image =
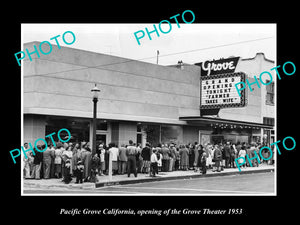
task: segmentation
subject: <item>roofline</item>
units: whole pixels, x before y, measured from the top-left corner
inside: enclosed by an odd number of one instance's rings
[[[275,63],[275,61],[271,60],[266,58],[264,53],[263,52],[260,52],[256,53],[256,55],[252,58],[241,58],[241,61],[252,60],[256,58],[258,54],[259,55],[263,55],[264,60],[272,63]]]

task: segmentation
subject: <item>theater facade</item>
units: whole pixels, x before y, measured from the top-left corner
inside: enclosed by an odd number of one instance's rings
[[[240,142],[262,141],[272,143],[275,139],[275,86],[274,82],[267,86],[258,87],[253,85],[254,91],[245,90],[240,97],[235,89],[234,84],[247,79],[253,83],[254,76],[275,66],[273,61],[267,59],[263,53],[258,53],[252,58],[233,57],[211,61],[200,62],[193,65],[182,64],[167,66],[158,65],[114,56],[66,47],[59,49],[54,44],[51,54],[38,56],[32,55],[32,61],[23,60],[22,70],[23,76],[23,94],[22,98],[23,120],[23,141],[34,143],[34,141],[62,128],[67,128],[72,134],[71,142],[92,141],[92,128],[93,106],[91,89],[96,85],[101,90],[97,107],[96,139],[106,143],[127,144],[129,139],[144,146],[147,141],[154,145],[161,143],[181,143],[185,144],[197,142],[203,144],[208,143],[217,143],[225,141]],[[38,46],[40,42],[24,43],[24,48],[34,52],[33,45]]]

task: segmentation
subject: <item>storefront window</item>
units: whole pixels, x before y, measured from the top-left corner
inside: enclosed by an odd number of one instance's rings
[[[142,124],[141,123],[137,123],[137,144],[142,144]]]
[[[266,92],[267,90],[266,99],[266,104],[270,105],[274,105],[274,82],[272,82],[272,83],[266,86]],[[267,79],[266,83],[270,82]]]
[[[65,128],[69,130],[71,134],[71,138],[70,142],[78,142],[78,143],[83,141],[88,142],[89,140],[89,123],[90,123],[88,119],[83,119],[68,117],[48,116],[46,119],[46,134],[50,134],[54,132],[57,133],[60,129]],[[59,141],[56,135],[51,136],[53,137],[55,141]]]
[[[178,143],[182,142],[182,136],[183,134],[182,127],[178,126],[173,126],[169,125],[171,126],[162,126],[161,129],[161,142],[164,143]]]
[[[102,120],[98,121],[97,122],[97,130],[107,131],[108,127],[107,122],[105,121],[100,121]]]

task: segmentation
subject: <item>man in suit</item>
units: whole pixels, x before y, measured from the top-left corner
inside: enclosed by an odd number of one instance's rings
[[[142,173],[149,173],[150,171],[150,161],[151,153],[150,144],[147,142],[145,147],[142,149],[141,156],[143,159]]]
[[[119,149],[119,163],[118,167],[119,165],[119,171],[118,169],[119,174],[122,174],[122,176],[125,172],[127,164],[127,158],[125,144],[124,145],[123,143]]]
[[[136,156],[137,152],[136,148],[133,144],[133,141],[131,140],[129,140],[129,145],[128,145],[126,150],[127,160],[127,173],[128,177],[130,177],[131,171],[132,169],[135,176],[136,178],[137,176],[136,160]]]
[[[225,155],[225,168],[229,168],[230,159],[231,155],[230,148],[230,144],[228,141],[224,147]]]
[[[214,155],[215,165],[215,169],[219,172],[221,172],[221,168],[220,163],[222,159],[222,153],[219,147],[220,146],[215,145]],[[214,173],[214,170],[213,171]]]

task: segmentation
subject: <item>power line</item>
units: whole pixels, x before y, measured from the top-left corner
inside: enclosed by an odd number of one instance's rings
[[[68,64],[79,66],[83,66],[84,68],[68,70],[56,72],[48,73],[44,74],[40,74],[40,75],[44,75],[60,73],[66,72],[77,71],[91,68],[111,71],[118,72],[124,72],[122,71],[118,71],[109,69],[99,68],[97,67],[101,67],[114,65],[126,63],[136,61],[140,61],[148,59],[152,59],[158,56],[150,56],[152,57],[148,57],[137,59],[129,59],[121,62],[105,64],[95,66],[77,65],[79,64],[65,63]],[[264,40],[274,38],[272,35],[271,37],[269,37],[254,39],[244,41],[236,42],[225,44],[207,47],[202,48],[198,49],[194,49],[186,51],[179,52],[162,55],[159,56],[161,57],[171,56],[173,55],[184,54],[192,52],[200,51],[205,50],[212,49],[229,46],[235,45],[252,42]],[[44,60],[49,61],[51,60],[44,59],[40,59],[38,60]],[[120,58],[122,57],[114,56]],[[58,62],[56,61],[51,61],[54,62]]]
[[[200,49],[196,49],[192,50],[179,52],[175,53],[172,53],[159,56],[161,57],[173,55],[180,54],[184,54],[186,53],[199,51],[204,50],[212,49],[222,47],[234,45],[246,43],[251,42],[263,40],[268,39],[274,38],[272,37],[266,37],[264,38],[254,39],[250,40],[237,42],[226,44],[214,46],[201,48]]]

